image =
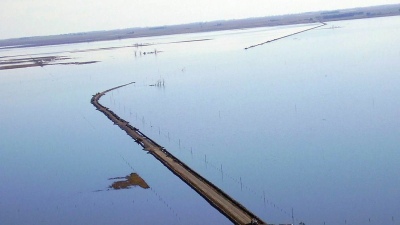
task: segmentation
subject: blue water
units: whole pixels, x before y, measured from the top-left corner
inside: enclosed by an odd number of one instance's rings
[[[89,103],[92,94],[132,81],[136,84],[116,90],[102,98],[101,102],[162,145],[267,222],[272,223],[292,223],[292,210],[295,223],[320,224],[399,224],[400,212],[399,175],[400,105],[399,70],[400,48],[398,44],[400,17],[336,22],[328,24],[341,27],[337,29],[318,29],[244,51],[244,48],[306,27],[291,26],[278,29],[262,28],[200,34],[190,34],[42,48],[41,53],[126,45],[137,43],[155,43],[151,46],[82,53],[59,53],[73,56],[79,60],[101,60],[100,64],[61,66],[0,71],[1,126],[0,159],[0,223],[11,224],[92,224],[229,224],[230,222],[158,162],[146,153]],[[135,171],[153,188],[149,190],[137,188],[119,191],[106,191],[111,182],[107,178],[127,175]],[[156,55],[134,56],[134,52],[155,50],[163,51]],[[169,42],[203,38],[208,41],[173,44],[165,44]],[[165,87],[149,87],[159,80],[165,80]],[[26,51],[35,53],[35,48]]]

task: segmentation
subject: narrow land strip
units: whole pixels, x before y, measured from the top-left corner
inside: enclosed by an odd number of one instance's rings
[[[286,35],[264,42],[254,45],[250,46],[245,48],[245,50],[259,46],[272,42],[285,38],[298,34],[312,30],[326,25],[327,24],[323,22],[322,21],[320,25],[305,29],[306,30],[303,30]]]
[[[203,177],[194,171],[164,148],[141,132],[136,128],[132,126],[128,122],[121,118],[108,108],[99,103],[99,99],[108,92],[134,83],[134,82],[126,84],[93,95],[91,102],[95,107],[123,130],[147,151],[163,164],[171,171],[197,192],[213,206],[222,213],[235,224],[245,225],[250,224],[267,224],[239,203]]]

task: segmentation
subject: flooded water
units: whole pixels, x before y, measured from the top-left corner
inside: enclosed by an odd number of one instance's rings
[[[1,50],[1,56],[29,54],[68,56],[70,61],[101,61],[86,65],[59,65],[0,71],[0,137],[0,224],[231,224],[228,220],[150,155],[145,152],[121,130],[90,104],[91,95],[134,80],[135,84],[118,89],[104,96],[100,102],[128,121],[241,203],[268,223],[343,224],[400,224],[399,160],[400,120],[400,76],[399,17],[335,22],[320,28],[247,50],[243,48],[312,27],[316,25],[249,29],[209,33],[177,35],[106,42],[23,49]],[[149,187],[145,189],[137,186],[121,190],[110,189],[112,178],[123,177],[137,172]],[[75,51],[119,46],[131,47],[94,51]],[[133,47],[138,42],[149,46]],[[165,85],[149,86],[160,81]],[[157,50],[157,54],[142,54]]]

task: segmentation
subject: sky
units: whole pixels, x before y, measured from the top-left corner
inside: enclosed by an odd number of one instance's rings
[[[0,0],[0,39],[34,36],[73,33],[100,30],[106,30],[136,27],[144,27],[222,20],[287,14],[323,10],[328,10],[376,5],[400,3],[400,0],[341,0],[335,1],[329,0],[216,0]]]

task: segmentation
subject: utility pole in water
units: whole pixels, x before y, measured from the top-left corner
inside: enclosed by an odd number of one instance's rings
[[[292,209],[292,224],[294,225],[294,219],[293,206]]]

